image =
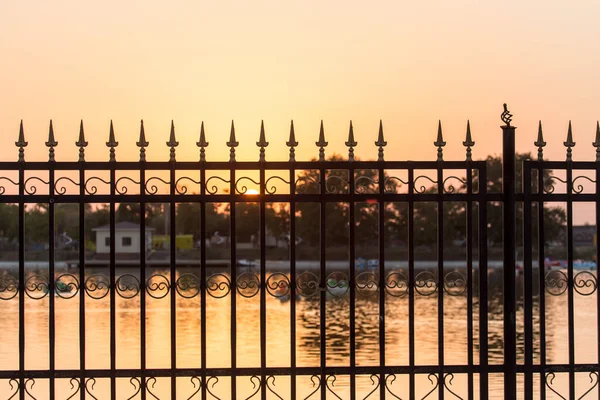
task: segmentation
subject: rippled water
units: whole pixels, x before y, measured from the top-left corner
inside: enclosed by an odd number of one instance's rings
[[[170,296],[156,300],[146,296],[147,368],[170,368]],[[200,326],[200,297],[188,299],[177,296],[177,368],[201,368]],[[79,296],[72,299],[56,298],[56,369],[79,369]],[[140,296],[130,299],[117,298],[116,330],[117,334],[117,368],[140,368]],[[99,300],[86,298],[86,367],[93,369],[109,368],[109,297]],[[221,299],[207,298],[207,367],[229,367],[231,354],[230,343],[230,295]],[[260,322],[259,296],[248,299],[237,295],[237,359],[239,367],[260,367]],[[41,300],[26,299],[26,370],[48,370],[48,296]],[[467,296],[444,296],[444,354],[446,364],[467,364]],[[290,366],[290,303],[267,295],[267,367]],[[436,364],[438,355],[438,329],[437,296],[418,296],[415,301],[415,359],[418,366]],[[360,366],[377,366],[379,354],[378,297],[368,298],[358,297],[356,301],[356,363]],[[320,361],[319,318],[319,300],[298,299],[296,306],[297,366],[318,366]],[[327,365],[348,366],[350,354],[349,331],[349,301],[347,295],[339,298],[327,298]],[[386,296],[386,359],[388,365],[408,365],[408,299]],[[596,293],[590,296],[575,296],[576,363],[597,363]],[[568,363],[567,320],[567,294],[556,297],[547,296],[546,317],[547,363]],[[0,330],[0,368],[4,370],[18,369],[18,297],[1,303],[3,324]],[[502,362],[502,285],[500,271],[490,274],[489,355],[491,364]],[[118,379],[118,397],[125,399],[134,394],[135,389],[128,379]],[[169,378],[158,378],[153,391],[161,399],[169,398]],[[408,377],[398,376],[392,387],[401,398],[408,398]],[[229,398],[229,379],[220,377],[212,390],[223,399]],[[109,379],[97,379],[93,393],[100,399],[108,398]],[[339,376],[333,389],[344,399],[348,398],[349,377]],[[358,397],[363,398],[373,387],[368,376],[358,376],[357,381]],[[289,398],[289,378],[277,376],[274,388],[283,398]],[[304,399],[313,389],[309,377],[298,377],[298,397]],[[246,399],[253,391],[250,377],[241,377],[238,384],[238,395]],[[195,389],[189,378],[178,378],[178,392],[186,399]],[[493,399],[502,395],[502,376],[490,376],[490,389]],[[452,385],[454,391],[466,397],[467,376],[456,375]],[[38,379],[31,392],[39,399],[47,398],[47,382]],[[432,387],[426,376],[418,376],[417,381],[417,396],[424,396]],[[474,360],[478,361],[477,297],[474,301]],[[72,393],[68,380],[58,379],[56,385],[62,399]],[[539,360],[539,330],[538,307],[535,303],[535,357]],[[577,374],[577,393],[584,392],[590,381],[586,374]],[[522,309],[519,314],[518,357],[523,360]],[[0,393],[4,399],[11,395],[9,382],[0,380]],[[567,378],[558,375],[556,385],[563,388]],[[118,275],[137,271],[118,270]],[[276,398],[270,392],[267,398]]]

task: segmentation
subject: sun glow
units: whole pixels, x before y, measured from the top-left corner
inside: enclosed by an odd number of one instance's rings
[[[245,194],[250,195],[257,195],[260,193],[257,190],[253,189],[248,189]]]

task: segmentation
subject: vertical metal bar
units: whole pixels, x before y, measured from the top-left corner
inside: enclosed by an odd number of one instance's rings
[[[266,228],[266,224],[265,183],[265,170],[262,162],[259,173],[260,177],[260,210],[259,214],[260,234],[260,317],[260,352],[261,374],[261,399],[266,400],[267,395],[266,384],[266,376],[265,372],[266,368],[266,311]]]
[[[525,325],[524,352],[525,359],[524,360],[525,383],[524,387],[525,393],[525,400],[533,400],[533,292],[532,237],[532,213],[531,190],[531,170],[528,163],[524,162],[522,164],[523,192],[524,196],[523,210],[524,214],[523,221],[523,241],[524,257],[523,261],[524,279],[524,321]]]
[[[115,233],[115,184],[115,167],[111,164],[110,171],[110,219],[109,223],[110,241],[110,256],[109,254],[110,275],[109,279],[110,285],[110,391],[112,400],[116,398],[116,296],[115,285],[116,279],[115,264],[116,260],[115,251],[116,242]]]
[[[49,246],[49,269],[48,274],[49,316],[49,374],[50,372],[49,382],[50,400],[55,400],[55,373],[56,369],[55,360],[55,275],[55,234],[54,230],[55,222],[54,189],[54,183],[55,173],[53,163],[49,163],[49,193],[50,197],[48,207],[49,228],[48,232]]]
[[[573,203],[572,194],[573,188],[572,179],[572,163],[568,161],[566,170],[567,180],[567,252],[568,298],[568,334],[569,356],[569,398],[575,399],[575,374],[574,370],[575,358],[575,344],[574,321],[574,292],[573,288],[574,284],[573,263],[574,253],[573,236]]]
[[[596,273],[597,281],[600,277],[600,203],[598,197],[596,197],[595,204],[596,235],[596,241],[595,245],[596,249]],[[597,316],[596,320],[597,324],[597,335],[600,335],[600,291],[599,293],[598,283],[596,284]],[[596,180],[595,178],[596,185],[595,189],[596,196],[600,195],[600,163],[596,162]],[[597,348],[597,372],[600,379],[600,344]],[[600,400],[600,391],[598,391],[598,400]]]
[[[479,396],[480,400],[487,400],[489,395],[489,383],[488,376],[489,370],[488,349],[489,345],[488,338],[488,266],[487,219],[487,169],[485,165],[479,170],[479,192],[482,200],[479,203],[478,229],[479,237],[478,245],[479,247],[479,342],[480,350],[479,354],[480,376],[480,384]]]
[[[503,216],[504,228],[503,236],[504,254],[504,366],[504,395],[507,400],[516,399],[516,345],[515,296],[515,282],[516,259],[515,255],[516,245],[515,235],[516,231],[516,220],[515,171],[515,127],[509,126],[503,126],[503,180],[503,202],[504,212]]]
[[[24,190],[25,186],[24,177],[24,164],[19,163],[19,210],[18,219],[19,229],[18,233],[19,249],[19,337],[19,400],[25,400],[25,344],[25,288],[24,235],[25,234],[24,227],[25,203]]]
[[[544,186],[544,171],[542,162],[538,162],[538,194],[540,199],[538,202],[538,250],[539,276],[539,304],[540,336],[540,399],[545,400],[546,396],[545,374],[546,362],[546,331],[545,318],[546,314],[545,305],[545,262],[544,215],[544,204],[543,200]]]
[[[170,295],[170,317],[171,321],[170,325],[171,347],[171,369],[170,373],[171,383],[171,398],[176,400],[177,396],[176,374],[177,362],[177,320],[176,314],[177,306],[177,288],[176,265],[176,231],[175,226],[176,214],[175,191],[176,187],[175,172],[175,164],[171,162],[170,175],[170,201],[169,205],[170,253],[170,284],[171,288]]]
[[[85,320],[85,297],[86,293],[85,274],[85,210],[86,206],[85,199],[85,171],[84,166],[80,163],[79,172],[79,181],[80,185],[79,200],[79,291],[79,339],[80,375],[80,400],[86,400],[85,388],[86,350],[85,333],[86,329]]]
[[[385,316],[386,282],[385,259],[385,204],[384,200],[385,190],[385,177],[384,168],[382,165],[378,171],[379,193],[378,205],[379,219],[378,229],[379,247],[379,337],[379,341],[380,351],[379,355],[380,377],[379,376],[380,388],[379,393],[380,399],[385,399],[386,383],[385,381],[386,377],[385,373],[386,361],[386,339]]]
[[[415,325],[414,321],[415,315],[415,292],[414,288],[415,283],[414,258],[414,246],[415,242],[414,238],[415,234],[414,225],[414,170],[411,166],[408,171],[408,260],[408,282],[409,296],[408,300],[409,312],[409,365],[410,369],[409,376],[409,400],[415,400]]]
[[[231,398],[235,399],[237,395],[236,390],[237,386],[236,377],[237,360],[236,356],[237,336],[236,322],[237,278],[236,237],[236,205],[235,201],[236,189],[235,183],[236,179],[235,167],[230,168],[230,235],[230,253],[231,285],[230,323],[230,336],[231,358]]]
[[[202,374],[201,378],[202,386],[202,400],[207,400],[206,382],[207,378],[206,374],[207,362],[207,357],[206,353],[207,349],[206,328],[207,328],[206,313],[206,303],[207,299],[206,286],[206,281],[207,277],[206,270],[206,203],[205,199],[206,193],[206,170],[203,164],[200,170],[201,192],[202,199],[200,203],[201,227],[200,231],[201,239],[200,250],[201,248],[201,264],[200,279],[201,313],[200,317],[201,323],[201,368]]]
[[[296,333],[296,248],[296,205],[295,198],[296,194],[295,175],[295,170],[291,166],[290,171],[290,238],[290,306],[290,349],[291,353],[290,364],[292,370],[291,379],[291,399],[296,400]]]
[[[145,216],[146,212],[145,189],[146,174],[145,173],[145,163],[140,161],[140,193],[141,197],[140,206],[140,260],[140,312],[140,375],[141,389],[140,394],[142,400],[146,400],[146,223]]]
[[[355,261],[355,214],[354,189],[354,168],[349,168],[349,191],[350,195],[349,210],[349,271],[350,296],[349,303],[350,309],[349,319],[350,341],[350,400],[356,400],[356,342],[356,303],[356,277],[354,259]]]
[[[444,191],[443,166],[440,161],[437,167],[437,180],[438,184],[437,203],[437,250],[438,284],[438,363],[440,387],[438,391],[438,396],[440,400],[444,400],[444,365],[445,361],[444,352],[444,263],[443,259],[444,255],[444,243],[443,239],[444,229],[444,208],[443,195]]]
[[[466,170],[467,178],[467,194],[468,200],[466,203],[466,249],[467,275],[467,345],[468,349],[467,356],[467,361],[469,369],[468,376],[468,391],[467,395],[468,399],[473,399],[474,390],[473,385],[473,334],[473,287],[474,285],[473,278],[473,204],[472,200],[473,194],[473,171],[469,162]]]
[[[320,310],[320,357],[321,379],[321,385],[320,389],[321,399],[326,399],[326,381],[327,377],[326,372],[326,296],[328,285],[327,286],[326,263],[326,204],[326,183],[325,168],[321,165],[320,170],[320,239],[321,246],[320,251]]]

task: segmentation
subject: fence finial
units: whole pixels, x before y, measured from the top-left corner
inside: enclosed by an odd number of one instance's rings
[[[290,147],[289,157],[289,161],[291,162],[295,162],[295,151],[294,147],[298,146],[298,143],[295,138],[294,125],[293,120],[291,120],[289,139],[286,143],[287,146]]]
[[[115,153],[115,149],[118,145],[118,143],[115,139],[115,137],[112,119],[110,122],[110,126],[109,139],[107,143],[106,141],[106,146],[110,148],[110,156],[109,161],[112,162],[116,162]]]
[[[75,143],[78,148],[79,146],[79,162],[84,162],[85,160],[85,152],[84,148],[87,147],[88,143],[85,139],[84,134],[83,122],[81,119],[80,124],[80,125],[78,141]]]
[[[470,122],[468,119],[467,124],[466,137],[464,142],[463,140],[462,144],[466,147],[466,161],[472,161],[472,153],[471,146],[472,148],[475,144],[475,143],[472,139],[470,127]]]
[[[20,124],[18,140],[15,144],[19,149],[19,153],[18,160],[19,162],[23,162],[25,161],[24,156],[24,149],[28,144],[29,143],[25,141],[24,135],[23,120],[21,120]]]
[[[259,148],[260,146],[260,151],[259,162],[265,162],[265,148],[270,144],[266,141],[265,134],[264,126],[264,122],[265,121],[261,120],[261,126],[260,130],[259,141],[255,143]]]
[[[384,140],[384,136],[382,124],[382,120],[380,119],[378,138],[376,142],[375,141],[375,145],[379,147],[378,152],[378,161],[383,162],[384,160],[384,149],[383,149],[387,144],[388,143]]]
[[[354,140],[353,125],[351,120],[350,122],[348,139],[345,143],[346,146],[349,147],[349,153],[348,157],[349,161],[354,161],[354,151],[353,147],[357,146],[357,142]]]
[[[569,121],[568,131],[567,138],[565,142],[563,142],[564,146],[567,147],[566,161],[572,161],[572,148],[577,144],[573,141],[572,132],[571,121]]]
[[[320,125],[319,140],[315,143],[319,148],[319,161],[325,161],[325,153],[324,149],[328,144],[329,143],[325,141],[324,131],[323,122],[322,119]]]
[[[53,124],[51,119],[50,121],[48,139],[45,143],[46,146],[49,147],[49,161],[54,163],[55,159],[55,153],[54,146],[55,148],[58,144],[58,143],[55,139],[53,129]]]
[[[538,127],[538,134],[536,142],[534,142],[534,146],[538,147],[538,161],[543,161],[543,147],[545,147],[547,143],[544,141],[543,137],[542,124],[540,119]]]
[[[437,161],[443,161],[443,148],[446,144],[446,143],[443,139],[441,123],[441,120],[439,120],[438,127],[437,139],[434,143],[435,146],[438,147],[437,154]]]
[[[166,142],[166,145],[170,147],[170,157],[169,162],[175,162],[176,160],[175,153],[175,149],[179,144],[180,143],[176,141],[175,136],[175,134],[174,123],[172,119],[171,124],[170,133],[170,137],[168,142]]]
[[[195,143],[200,149],[200,159],[201,163],[206,161],[205,156],[205,147],[208,147],[209,143],[206,141],[205,137],[204,124],[202,120],[201,124],[200,135],[199,141]]]
[[[502,114],[501,113],[501,117],[502,121],[506,124],[506,127],[511,127],[510,123],[511,123],[513,115],[511,114],[507,108],[507,104],[505,103],[503,104],[504,110]]]
[[[235,149],[239,144],[240,143],[236,141],[235,134],[234,121],[232,120],[230,135],[229,141],[225,144],[230,148],[230,162],[234,162],[236,161],[235,154]]]
[[[595,140],[593,143],[593,145],[596,149],[596,161],[600,161],[600,123],[598,120],[597,122],[597,127]]]
[[[139,161],[141,162],[145,162],[146,161],[145,150],[145,146],[146,148],[149,144],[145,137],[145,133],[143,120],[141,120],[140,127],[139,141],[135,143],[140,149],[140,157]]]

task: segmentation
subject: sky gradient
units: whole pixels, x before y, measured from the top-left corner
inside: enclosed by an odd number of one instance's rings
[[[592,159],[596,120],[600,118],[600,3],[596,1],[455,1],[397,2],[326,1],[178,2],[169,5],[156,1],[106,1],[94,4],[79,1],[31,2],[6,0],[0,3],[0,160],[15,160],[19,120],[24,119],[28,160],[46,160],[48,121],[52,117],[58,146],[56,160],[75,160],[79,120],[83,118],[89,143],[88,160],[108,160],[106,142],[110,118],[114,121],[118,143],[117,160],[136,160],[139,119],[145,120],[149,160],[168,160],[166,145],[171,118],[175,121],[179,160],[196,160],[200,122],[205,121],[209,160],[228,160],[227,138],[232,118],[236,122],[238,160],[258,159],[257,142],[261,118],[265,121],[268,160],[287,159],[286,142],[290,119],[294,120],[298,142],[297,159],[308,159],[317,155],[316,142],[320,119],[324,120],[328,154],[344,152],[349,120],[353,120],[358,146],[355,153],[364,160],[377,158],[376,138],[379,119],[383,119],[389,159],[434,159],[437,122],[441,118],[446,142],[446,159],[462,159],[466,119],[470,119],[475,146],[473,153],[475,160],[500,151],[502,102],[508,103],[517,127],[517,149],[532,152],[539,118],[544,122],[548,158],[564,160],[564,142],[569,119],[574,122],[574,160]]]

